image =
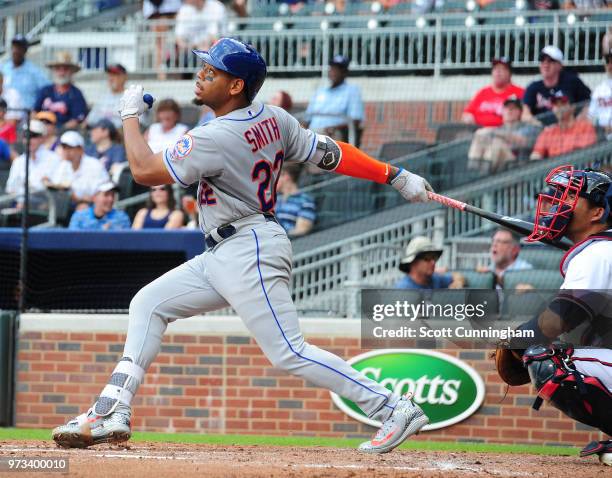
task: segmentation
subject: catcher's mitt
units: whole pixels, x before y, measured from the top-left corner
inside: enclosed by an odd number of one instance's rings
[[[524,385],[530,382],[530,378],[527,369],[524,367],[522,357],[522,350],[516,350],[498,347],[491,356],[494,357],[497,371],[502,380],[509,385],[514,386]]]

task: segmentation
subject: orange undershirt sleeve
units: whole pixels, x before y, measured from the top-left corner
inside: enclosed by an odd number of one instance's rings
[[[342,158],[339,164],[335,170],[336,173],[357,178],[369,180],[382,184],[387,183],[391,170],[390,165],[377,160],[371,157],[352,145],[344,142],[336,141],[342,152]]]

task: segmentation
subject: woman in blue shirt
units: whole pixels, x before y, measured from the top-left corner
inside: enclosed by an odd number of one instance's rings
[[[132,229],[178,229],[184,226],[184,216],[182,211],[176,209],[176,204],[171,184],[151,187],[148,201],[145,208],[140,209],[137,213],[132,224]]]

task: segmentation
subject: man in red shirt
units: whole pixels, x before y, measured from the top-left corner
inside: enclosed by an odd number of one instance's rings
[[[469,124],[475,124],[482,127],[497,127],[502,125],[502,111],[504,102],[511,96],[522,99],[524,94],[524,89],[511,83],[511,62],[508,58],[502,57],[492,60],[492,84],[478,91],[474,97],[465,108],[462,117],[463,122]]]
[[[552,125],[544,129],[537,138],[530,160],[537,160],[569,153],[577,149],[584,148],[596,143],[597,137],[595,129],[589,121],[581,117],[575,118],[575,106],[572,105],[569,97],[562,91],[557,91],[551,99],[553,113],[557,116],[558,123]]]

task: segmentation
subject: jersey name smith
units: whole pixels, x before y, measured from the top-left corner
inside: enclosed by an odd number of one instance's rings
[[[248,143],[252,145],[251,152],[255,153],[259,151],[259,150],[273,142],[280,140],[280,130],[276,118],[270,117],[258,122],[254,125],[245,131],[244,136]]]

